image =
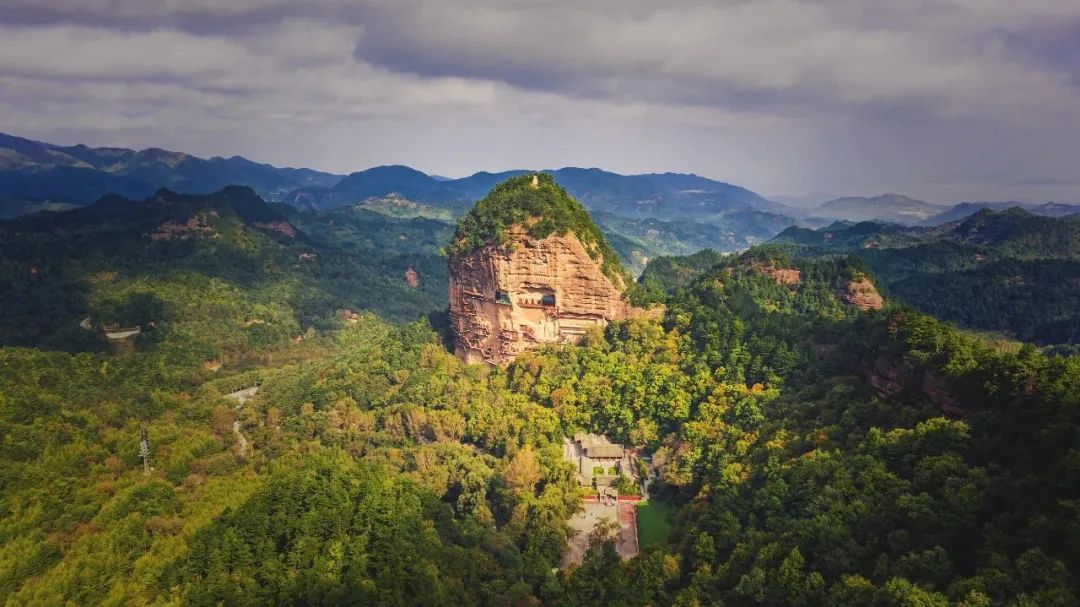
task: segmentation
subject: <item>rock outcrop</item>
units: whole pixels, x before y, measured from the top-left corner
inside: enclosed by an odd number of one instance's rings
[[[459,242],[463,242],[468,220],[480,221],[498,214],[508,227],[486,234],[487,244],[452,249],[449,264],[450,319],[454,335],[455,354],[467,362],[504,365],[519,354],[543,344],[575,343],[593,327],[602,327],[610,322],[646,312],[629,306],[624,295],[625,281],[618,264],[610,259],[606,272],[602,250],[614,255],[585,211],[547,176],[525,176],[504,182],[474,208],[472,216],[459,225]],[[584,242],[574,228],[555,227],[540,235],[534,227],[566,210],[576,214],[577,229],[585,231],[593,240]],[[530,203],[528,218],[521,220],[522,207]]]
[[[209,217],[218,217],[216,212],[212,211],[208,213],[201,213],[194,215],[181,224],[174,221],[167,221],[149,234],[149,239],[157,241],[179,239],[185,239],[191,236],[208,236],[214,234],[214,230],[209,221]]]
[[[865,277],[861,277],[857,280],[848,282],[845,288],[840,294],[841,299],[846,303],[854,306],[862,311],[877,310],[883,308],[883,299],[872,282]]]
[[[801,282],[801,271],[791,268],[781,268],[777,267],[772,264],[763,264],[754,266],[758,271],[774,280],[777,284],[790,286],[797,285]]]
[[[290,238],[295,238],[297,233],[295,228],[288,221],[282,221],[260,222],[257,221],[253,223],[255,227],[272,231],[279,233]]]
[[[468,254],[452,256],[450,260],[450,316],[455,338],[455,353],[466,362],[484,362],[496,365],[508,363],[519,353],[545,343],[574,343],[591,328],[640,313],[626,302],[622,292],[600,269],[574,234],[550,235],[541,239],[530,237],[522,227],[511,228],[511,243],[509,247],[489,245]]]

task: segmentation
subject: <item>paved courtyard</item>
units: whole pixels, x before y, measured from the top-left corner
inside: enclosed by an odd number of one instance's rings
[[[602,518],[619,521],[619,531],[616,543],[617,551],[623,559],[629,559],[637,555],[639,551],[636,524],[636,510],[633,502],[620,502],[616,505],[603,505],[594,500],[583,502],[584,511],[574,515],[568,522],[575,532],[570,541],[561,566],[565,567],[572,563],[581,563],[588,546],[588,538],[598,520]]]

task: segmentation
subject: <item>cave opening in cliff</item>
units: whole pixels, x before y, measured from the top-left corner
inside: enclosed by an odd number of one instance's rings
[[[553,289],[546,287],[529,286],[522,289],[519,293],[517,299],[518,306],[529,308],[553,308],[556,304],[556,297]]]

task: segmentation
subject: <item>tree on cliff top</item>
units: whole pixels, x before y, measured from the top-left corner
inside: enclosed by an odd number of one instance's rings
[[[630,284],[629,276],[621,265],[616,254],[585,208],[556,183],[551,175],[539,173],[513,177],[498,184],[484,198],[477,202],[468,214],[458,222],[453,240],[447,249],[450,254],[470,252],[492,243],[502,247],[510,244],[508,228],[514,225],[527,226],[529,235],[535,238],[543,238],[554,233],[561,236],[573,231],[593,259],[600,261],[603,273],[619,286]]]

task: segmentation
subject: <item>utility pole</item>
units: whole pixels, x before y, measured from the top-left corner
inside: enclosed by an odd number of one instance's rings
[[[144,475],[149,475],[150,471],[148,463],[149,450],[147,429],[144,425],[141,429],[141,435],[139,456],[142,458],[143,462]]]

